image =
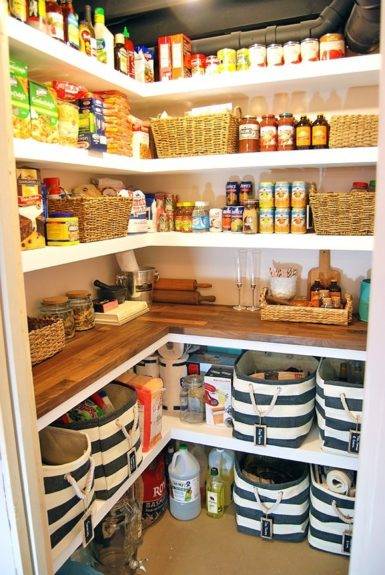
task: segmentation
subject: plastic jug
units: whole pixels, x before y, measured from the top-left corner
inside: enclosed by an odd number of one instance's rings
[[[196,518],[199,514],[201,510],[200,479],[200,467],[198,462],[194,456],[189,452],[185,444],[181,444],[178,451],[174,455],[168,469],[169,473],[170,487],[170,512],[176,519],[183,520],[190,520]]]
[[[206,452],[204,446],[197,444],[190,444],[189,449],[191,453],[197,460],[199,464],[200,468],[200,481],[201,503],[203,504],[205,500],[206,496],[206,484],[208,468],[208,460]]]
[[[215,468],[218,469],[220,478],[224,484],[224,501],[225,507],[231,504],[232,498],[232,490],[234,478],[234,453],[230,450],[218,448],[215,448],[210,451],[208,461],[209,469]]]

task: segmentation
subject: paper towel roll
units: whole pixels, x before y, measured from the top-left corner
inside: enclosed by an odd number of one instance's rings
[[[134,272],[139,270],[134,250],[128,250],[126,251],[115,254],[116,259],[121,270],[127,272]]]
[[[163,358],[159,358],[159,365],[160,377],[162,378],[165,390],[163,396],[163,407],[167,414],[179,414],[180,408],[180,380],[187,375],[187,367],[186,363],[188,358],[188,354],[184,354],[182,357],[176,360],[168,360]]]
[[[353,472],[349,470],[335,469],[327,467],[325,468],[326,478],[326,483],[329,490],[335,493],[343,495],[347,495],[349,491],[352,486],[354,480],[354,476]]]
[[[157,350],[159,354],[162,358],[169,360],[175,360],[179,359],[184,355],[185,349],[185,345],[182,343],[177,343],[169,342]]]
[[[139,375],[144,375],[156,378],[160,378],[159,365],[159,358],[157,354],[149,356],[140,362],[135,366],[135,373]]]

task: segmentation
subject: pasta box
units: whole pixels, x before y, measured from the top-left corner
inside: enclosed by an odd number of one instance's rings
[[[28,85],[28,68],[26,64],[18,60],[11,58],[9,63],[10,69],[10,85],[12,112],[13,128],[13,135],[17,138],[29,138],[31,134],[30,111]]]
[[[213,365],[207,372],[204,377],[205,406],[206,418],[206,424],[213,426],[228,427],[232,425],[231,404],[231,392],[233,373],[234,369],[230,366],[217,365]]]
[[[59,118],[56,93],[51,87],[31,81],[29,83],[29,92],[31,119],[31,130],[32,138],[38,141],[50,143],[59,143],[59,129],[58,131]]]

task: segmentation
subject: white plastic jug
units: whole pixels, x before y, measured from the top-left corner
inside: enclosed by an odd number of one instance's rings
[[[201,510],[200,479],[200,467],[197,460],[188,450],[186,444],[181,444],[178,451],[174,454],[168,469],[169,473],[170,487],[170,512],[176,519],[183,520],[190,520],[196,518],[199,514]]]
[[[232,498],[232,489],[234,478],[234,452],[230,450],[218,448],[214,448],[210,451],[208,460],[209,468],[217,468],[219,472],[219,475],[225,486],[225,505],[226,507],[231,504]]]

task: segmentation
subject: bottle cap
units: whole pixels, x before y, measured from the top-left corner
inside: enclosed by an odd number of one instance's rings
[[[211,468],[210,472],[211,476],[217,476],[218,474],[218,469],[214,467],[212,468]]]
[[[54,296],[52,297],[48,297],[41,300],[43,305],[50,306],[62,305],[67,303],[69,299],[65,296]]]
[[[104,24],[105,22],[105,15],[104,8],[100,7],[96,7],[98,8],[95,8],[95,23],[99,23]]]
[[[181,443],[179,447],[179,450],[186,451],[188,450],[187,445],[183,443]]]
[[[130,38],[130,33],[128,31],[126,26],[125,25],[123,33],[125,39],[126,38]]]
[[[119,34],[115,34],[115,44],[124,44],[124,35],[121,33],[117,33]]]

